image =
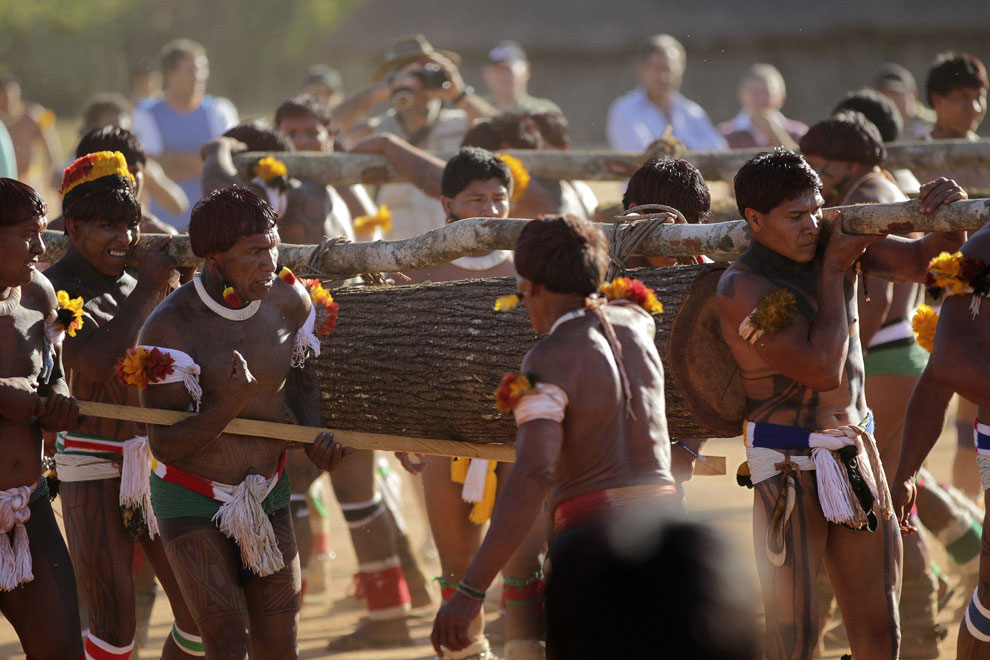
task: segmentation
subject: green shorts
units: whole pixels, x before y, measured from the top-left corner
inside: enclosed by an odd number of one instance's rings
[[[174,483],[167,481],[152,472],[150,479],[150,492],[152,507],[157,518],[197,517],[212,520],[219,510],[221,502],[205,496]],[[262,507],[269,516],[288,506],[291,495],[287,475],[285,470],[274,488],[262,502]]]
[[[865,356],[864,363],[866,376],[894,375],[917,376],[923,373],[929,358],[929,354],[911,338],[892,342],[869,349]]]

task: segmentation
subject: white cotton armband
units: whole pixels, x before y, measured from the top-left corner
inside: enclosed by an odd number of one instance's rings
[[[514,409],[514,413],[517,427],[529,421],[543,419],[559,422],[563,421],[568,403],[568,397],[565,391],[558,386],[546,383],[537,383],[534,387],[535,392],[524,395]]]

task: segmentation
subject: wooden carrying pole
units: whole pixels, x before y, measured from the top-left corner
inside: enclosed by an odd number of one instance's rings
[[[506,151],[520,160],[531,175],[553,180],[625,181],[651,154],[587,150],[550,151],[510,150]],[[376,184],[404,181],[402,175],[380,154],[350,153],[283,152],[272,154],[286,165],[292,176],[336,186],[359,183]],[[934,141],[893,143],[886,145],[887,158],[883,166],[889,169],[922,168],[927,170],[969,168],[990,165],[990,139],[976,140],[957,139]],[[708,181],[731,181],[741,166],[766,148],[756,148],[713,152],[685,152],[684,158],[694,164]],[[268,153],[251,152],[236,155],[234,159],[238,168],[245,169]],[[453,154],[436,154],[445,160]]]
[[[484,251],[514,248],[519,234],[528,221],[521,219],[470,218],[453,223],[418,236],[403,240],[329,244],[324,246],[279,245],[279,261],[301,275],[316,274],[328,280],[344,279],[371,272],[399,272],[423,269],[443,264],[460,257]],[[938,208],[934,213],[922,215],[917,201],[883,204],[866,204],[832,208],[824,210],[824,222],[829,223],[836,213],[841,212],[845,232],[862,234],[922,232],[978,229],[990,219],[990,199],[956,201]],[[750,233],[744,220],[701,225],[675,224],[660,225],[647,236],[638,249],[640,255],[668,257],[740,253],[748,247]],[[202,260],[192,254],[187,235],[173,236],[166,249],[179,266],[199,266]],[[54,262],[66,252],[68,239],[62,232],[46,231],[44,261]],[[602,225],[609,239],[614,242],[617,232],[629,231],[629,224]],[[157,235],[144,235],[135,253],[140,253],[149,242],[158,243]],[[638,217],[674,217],[663,213]]]
[[[514,446],[510,444],[477,444],[438,439],[412,438],[372,433],[348,431],[333,431],[335,440],[346,446],[358,449],[408,452],[443,456],[477,458],[511,462],[515,460]],[[77,401],[81,414],[97,417],[157,425],[172,425],[191,417],[196,413],[85,401]],[[328,429],[257,420],[235,418],[224,428],[225,433],[284,440],[290,442],[312,444],[317,436]]]
[[[412,438],[371,433],[347,431],[333,431],[335,440],[343,445],[357,449],[415,453],[451,457],[477,458],[505,462],[515,462],[515,449],[512,444],[479,444],[437,439]],[[78,401],[80,413],[86,415],[156,425],[171,425],[193,416],[193,413],[161,409],[154,409],[87,401]],[[225,428],[224,433],[279,439],[291,442],[310,444],[326,429],[257,420],[235,418]],[[712,476],[725,475],[725,456],[702,456],[696,464],[695,475]]]

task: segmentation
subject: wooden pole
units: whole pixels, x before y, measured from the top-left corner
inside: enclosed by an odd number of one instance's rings
[[[399,272],[433,267],[470,254],[497,249],[513,249],[526,220],[515,219],[469,218],[405,240],[332,244],[325,248],[284,244],[279,247],[280,262],[301,275],[313,273],[330,280],[345,279],[368,272]],[[829,223],[836,213],[842,212],[844,231],[861,234],[922,232],[977,229],[990,220],[990,199],[958,201],[941,207],[931,214],[921,215],[917,201],[888,204],[866,204],[825,209],[824,221]],[[748,228],[743,220],[701,225],[660,225],[640,244],[639,253],[645,256],[693,256],[701,254],[741,253],[749,244]],[[179,266],[200,266],[201,260],[192,253],[187,235],[173,236],[166,249]],[[53,263],[65,253],[68,240],[62,232],[45,231],[44,238],[47,248],[42,260]],[[610,240],[614,240],[616,233],[630,230],[627,224],[603,226]],[[157,241],[157,235],[143,235],[135,254],[139,254],[150,241]],[[638,216],[642,219],[669,215],[659,214]]]
[[[594,150],[544,151],[524,150],[508,150],[510,154],[520,159],[531,175],[553,180],[619,181],[625,180],[648,158],[648,154]],[[312,152],[283,152],[273,154],[287,166],[291,175],[336,186],[363,183],[377,185],[382,183],[404,181],[402,175],[379,154],[344,153],[328,154]],[[959,139],[921,142],[903,142],[887,144],[887,158],[883,166],[889,169],[912,168],[936,169],[943,168],[970,168],[990,165],[990,139],[972,141]],[[713,152],[709,151],[686,152],[684,158],[698,167],[705,179],[711,181],[730,181],[741,166],[766,148],[756,148]],[[267,153],[251,152],[234,156],[235,164],[242,170]],[[454,154],[441,152],[438,156],[446,160]]]
[[[415,453],[451,457],[476,458],[506,462],[515,462],[515,449],[513,444],[480,444],[434,439],[412,438],[371,433],[347,431],[333,431],[335,440],[346,446],[357,449]],[[156,425],[171,425],[193,416],[194,413],[77,400],[81,414],[99,417]],[[310,444],[326,429],[272,422],[237,418],[231,421],[224,429],[225,433],[280,439],[290,442]],[[717,476],[726,474],[726,459],[722,456],[703,456],[696,463],[695,476]]]
[[[443,456],[479,458],[508,462],[514,461],[515,455],[514,445],[508,444],[479,444],[437,439],[413,438],[355,431],[333,431],[335,439],[343,445],[357,449],[408,452]],[[194,413],[85,401],[78,401],[80,413],[86,415],[156,425],[172,425],[195,415]],[[328,429],[237,418],[225,426],[224,433],[277,439],[311,445],[318,434]]]

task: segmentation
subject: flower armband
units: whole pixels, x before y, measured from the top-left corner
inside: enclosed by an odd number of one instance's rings
[[[654,289],[646,287],[639,279],[619,277],[601,286],[600,291],[609,301],[620,300],[628,300],[639,305],[651,315],[663,314],[663,306],[656,296]]]
[[[928,305],[922,304],[917,309],[912,319],[912,328],[918,345],[929,353],[932,353],[937,325],[939,318],[939,312]]]
[[[284,163],[271,156],[267,156],[260,159],[252,166],[251,171],[253,175],[261,180],[267,185],[280,191],[284,192],[289,188],[288,171]]]
[[[531,177],[524,165],[519,159],[506,153],[499,153],[495,156],[506,164],[509,170],[512,179],[513,185],[510,201],[512,203],[518,202],[526,193]]]
[[[377,210],[374,215],[365,215],[357,216],[353,221],[353,227],[354,231],[359,233],[366,232],[373,232],[377,227],[381,229],[383,235],[387,235],[392,229],[392,215],[387,205],[383,204]]]
[[[797,310],[796,298],[792,292],[784,289],[776,289],[761,296],[755,308],[741,323],[738,331],[741,337],[750,344],[754,344],[762,337],[772,335],[790,325]]]
[[[316,279],[301,279],[300,281],[306,289],[310,297],[315,312],[314,333],[317,338],[321,338],[333,331],[336,325],[338,316],[338,304],[333,299],[329,291],[323,287],[320,281]]]
[[[148,385],[161,383],[174,373],[173,366],[176,360],[169,354],[161,351],[157,348],[140,347],[127,349],[124,356],[119,358],[114,368],[119,381],[126,386],[135,387],[140,390],[145,389]]]
[[[534,373],[510,372],[505,374],[500,385],[495,392],[496,407],[500,412],[507,413],[512,412],[524,396],[534,391],[538,378]]]
[[[976,259],[964,256],[961,252],[950,254],[944,251],[930,261],[925,284],[930,295],[937,301],[943,296],[966,295],[971,293],[974,297],[969,309],[974,318],[979,314],[980,297],[990,296],[990,265]]]

